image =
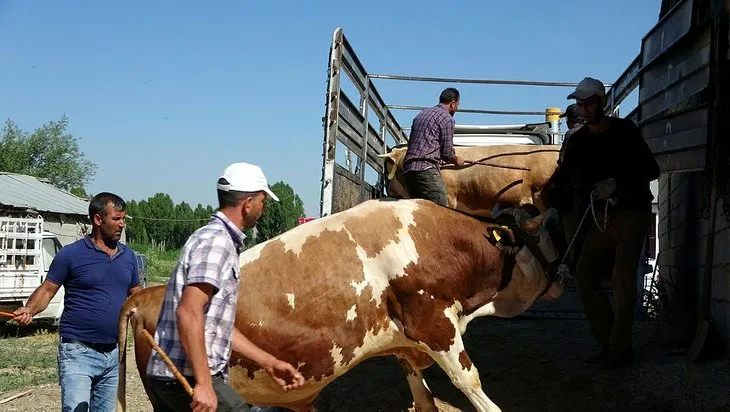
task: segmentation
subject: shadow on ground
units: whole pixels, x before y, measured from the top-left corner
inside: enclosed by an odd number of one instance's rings
[[[730,397],[726,394],[730,383],[730,371],[726,358],[695,366],[680,356],[671,356],[654,342],[655,324],[637,323],[635,361],[631,367],[602,372],[598,366],[585,363],[584,359],[597,349],[583,320],[479,318],[471,322],[464,336],[467,352],[478,369],[485,393],[504,411],[730,411]],[[388,357],[366,361],[327,387],[314,402],[319,411],[405,411],[412,406],[412,397],[403,373],[394,358]],[[473,407],[464,394],[454,387],[441,369],[434,364],[423,373],[435,397],[451,405],[453,410],[474,411]]]

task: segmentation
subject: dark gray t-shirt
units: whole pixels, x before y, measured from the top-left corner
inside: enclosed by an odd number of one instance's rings
[[[563,141],[560,149],[558,163],[562,163],[565,148],[568,140],[571,135],[573,134],[583,126],[583,124],[579,124],[566,132],[563,138]]]

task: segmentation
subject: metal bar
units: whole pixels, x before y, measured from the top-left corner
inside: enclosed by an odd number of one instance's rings
[[[375,79],[400,80],[414,81],[435,82],[460,83],[479,84],[512,85],[536,86],[559,87],[576,87],[578,83],[566,82],[532,81],[508,80],[480,79],[447,78],[433,77],[411,76],[380,74],[369,74],[368,77]],[[611,87],[613,84],[604,83],[604,87]]]
[[[329,54],[327,90],[325,103],[324,130],[323,160],[322,175],[322,189],[320,199],[320,216],[323,217],[331,214],[332,208],[335,161],[339,114],[340,86],[340,70],[342,58],[343,38],[342,30],[339,29],[334,32]]]
[[[368,110],[370,105],[369,103],[370,81],[368,80],[365,85],[365,89],[361,98],[360,106],[363,122],[362,150],[360,154],[360,159],[358,167],[358,177],[363,181],[367,162],[369,129]]]
[[[509,115],[546,115],[547,111],[502,111],[488,110],[466,109],[459,109],[458,112],[469,113],[486,114]],[[429,107],[421,106],[393,105],[388,105],[387,108],[397,110],[421,110],[426,109]]]
[[[615,109],[639,84],[641,69],[641,53],[639,53],[613,84],[615,85],[610,88],[608,95],[609,100],[604,110],[607,113],[614,114]]]

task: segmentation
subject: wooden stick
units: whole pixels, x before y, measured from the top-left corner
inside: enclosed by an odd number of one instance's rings
[[[0,315],[5,316],[12,318],[14,318],[17,316],[12,313],[1,311],[0,310]]]
[[[472,164],[488,166],[492,166],[492,167],[509,169],[520,170],[531,171],[531,169],[526,167],[516,166],[503,165],[490,163],[482,161],[463,160],[465,164]]]
[[[32,393],[32,390],[27,390],[27,391],[11,396],[2,400],[0,400],[0,405],[10,402],[14,400]]]
[[[169,358],[161,348],[157,344],[151,334],[144,328],[141,333],[146,337],[148,341],[152,346],[154,350],[158,353],[170,370],[178,380],[183,386],[188,394],[192,397],[193,395],[193,389],[190,385],[186,378],[182,375]]]

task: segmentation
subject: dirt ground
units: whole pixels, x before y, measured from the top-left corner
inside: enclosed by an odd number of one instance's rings
[[[464,336],[467,351],[480,372],[485,393],[504,411],[730,411],[730,366],[726,358],[697,365],[689,363],[685,357],[674,355],[657,346],[652,337],[653,324],[637,324],[635,363],[632,367],[606,372],[584,362],[585,358],[596,349],[583,320],[481,318],[473,321]],[[390,358],[380,358],[365,362],[326,388],[315,402],[319,411],[403,411],[411,409],[412,399],[404,375],[395,361]],[[2,411],[55,411],[59,409],[60,388],[54,383],[3,394],[3,398],[32,388],[32,394],[0,406]],[[474,410],[463,394],[453,387],[443,372],[433,365],[425,373],[427,383],[438,399],[439,409],[445,411]],[[134,367],[130,362],[128,369],[128,411],[152,411]]]

